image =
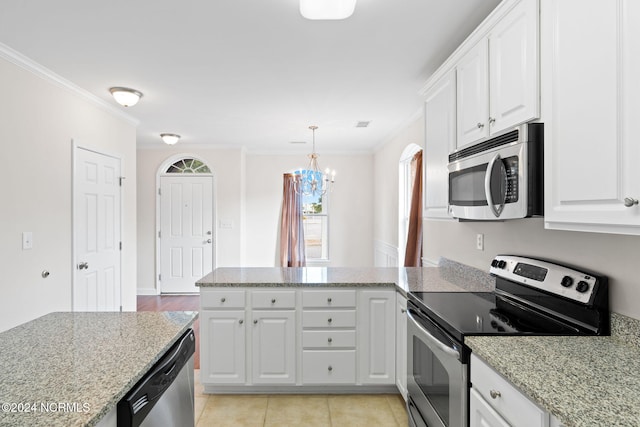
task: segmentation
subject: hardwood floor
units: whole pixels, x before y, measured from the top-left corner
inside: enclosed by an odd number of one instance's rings
[[[150,296],[137,296],[137,311],[199,311],[199,295],[195,295],[172,295]],[[193,326],[196,338],[196,348],[194,358],[194,368],[198,370],[200,366],[199,361],[200,352],[199,319],[196,319]]]

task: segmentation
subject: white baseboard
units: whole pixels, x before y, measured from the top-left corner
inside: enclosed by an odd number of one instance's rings
[[[159,294],[155,288],[137,288],[137,295],[159,295]]]

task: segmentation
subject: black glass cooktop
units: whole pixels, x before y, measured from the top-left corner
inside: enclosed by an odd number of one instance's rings
[[[436,292],[411,292],[408,297],[414,303],[442,328],[459,340],[464,342],[464,336],[477,335],[580,335],[581,331],[554,318],[494,293]]]

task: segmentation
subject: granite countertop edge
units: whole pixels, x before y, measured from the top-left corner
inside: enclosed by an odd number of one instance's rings
[[[637,355],[640,348],[640,321],[613,312],[611,316],[612,336],[551,336],[547,337],[533,336],[475,336],[466,338],[466,342],[474,354],[484,361],[541,407],[553,415],[566,427],[605,425],[635,426],[640,425],[640,383],[637,379],[640,365]]]

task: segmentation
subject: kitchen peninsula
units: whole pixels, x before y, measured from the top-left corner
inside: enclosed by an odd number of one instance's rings
[[[130,312],[124,313],[102,312],[50,313],[49,314],[9,330],[0,334],[0,402],[2,406],[0,425],[9,427],[40,426],[82,426],[107,425],[115,425],[115,409],[118,402],[149,370],[154,364],[188,329],[198,316],[198,312]]]
[[[438,267],[410,268],[342,268],[338,267],[274,268],[218,268],[197,282],[201,292],[201,380],[206,393],[271,393],[276,392],[299,393],[358,393],[397,392],[396,385],[404,395],[405,376],[402,362],[405,358],[406,294],[411,291],[444,292],[491,292],[494,288],[494,281],[487,273],[441,258]]]

